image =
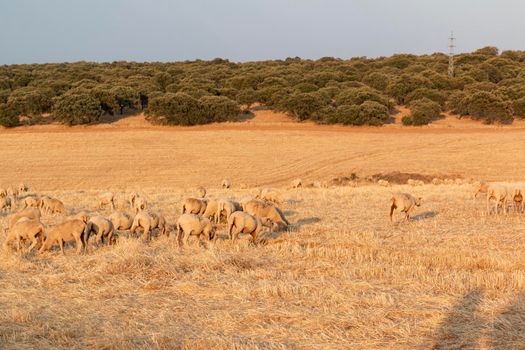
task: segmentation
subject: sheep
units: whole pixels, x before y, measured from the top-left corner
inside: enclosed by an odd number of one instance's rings
[[[22,208],[27,208],[32,207],[36,208],[40,207],[41,203],[41,199],[39,197],[33,196],[29,196],[22,199],[22,205],[21,203]]]
[[[109,244],[115,244],[116,240],[113,223],[109,220],[99,215],[89,217],[88,225],[88,229],[85,239],[86,246],[92,233],[96,234],[95,235],[95,241],[98,243],[104,243],[105,238]]]
[[[221,183],[221,187],[224,189],[229,189],[231,186],[231,181],[228,179],[223,179]]]
[[[437,178],[433,178],[431,182],[434,185],[440,185],[444,182],[441,179]]]
[[[50,213],[52,214],[57,213],[65,214],[67,213],[64,205],[61,201],[57,199],[52,198],[48,200],[47,199],[46,207],[45,209]]]
[[[191,198],[186,198],[183,202],[181,208],[181,212],[182,214],[186,213],[203,215],[206,210],[207,205],[207,201],[204,199],[193,198],[189,197]]]
[[[218,207],[218,200],[216,199],[207,199],[206,202],[206,208],[204,212],[203,211],[202,216],[209,218],[210,220],[214,219],[217,223],[218,221],[217,213]]]
[[[205,188],[201,186],[196,189],[196,192],[199,198],[204,198],[206,196],[207,192]]]
[[[443,181],[445,185],[451,185],[455,183],[456,182],[452,179],[446,178],[448,179],[446,179]]]
[[[29,187],[23,183],[22,183],[20,184],[19,184],[18,188],[18,192],[21,193],[27,192],[29,191]]]
[[[232,241],[234,243],[240,233],[250,234],[252,237],[252,242],[255,242],[259,233],[263,230],[263,226],[266,226],[271,223],[269,219],[265,218],[261,219],[255,216],[249,214],[242,211],[236,211],[230,215],[228,219],[228,231],[229,237]],[[218,237],[216,235],[215,239]]]
[[[107,205],[110,205],[112,210],[115,210],[115,203],[114,201],[115,197],[113,193],[111,192],[104,192],[98,196],[98,209],[101,209]]]
[[[186,213],[181,215],[177,221],[177,239],[179,246],[182,246],[182,238],[184,232],[184,245],[188,245],[189,237],[193,235],[200,237],[202,234],[209,242],[213,239],[216,240],[215,233],[215,229],[210,220],[207,218],[193,214]]]
[[[8,195],[13,197],[16,200],[19,194],[19,192],[17,188],[9,187],[8,186],[7,193]]]
[[[276,204],[281,204],[282,202],[279,195],[278,191],[274,189],[270,188],[263,188],[257,190],[254,196],[256,198],[275,203]]]
[[[88,222],[80,219],[68,219],[68,220],[54,226],[47,230],[47,237],[39,251],[41,253],[51,248],[55,243],[59,244],[62,254],[65,255],[64,248],[64,242],[75,241],[77,254],[87,251],[87,239],[90,229]]]
[[[134,234],[137,228],[142,227],[143,229],[142,240],[146,240],[150,238],[150,234],[152,229],[158,228],[161,235],[167,233],[166,221],[164,216],[160,215],[156,213],[146,211],[142,211],[136,215],[133,221],[132,225],[130,229],[131,234]]]
[[[131,228],[133,221],[131,217],[127,214],[122,212],[115,212],[110,215],[108,219],[112,222],[113,225],[116,230],[128,230]]]
[[[510,198],[512,201],[515,212],[524,211],[525,199],[525,183],[519,182],[520,183],[516,183],[509,186],[509,193],[511,197]]]
[[[6,197],[7,195],[7,189],[3,188],[0,188],[0,197]]]
[[[15,203],[11,196],[6,196],[8,197],[0,197],[0,211],[5,210],[11,210],[15,205]]]
[[[133,203],[133,208],[136,214],[143,211],[147,209],[148,207],[147,203],[145,199],[141,197],[136,197]]]
[[[254,216],[261,218],[266,218],[270,220],[277,228],[281,227],[285,229],[288,227],[289,223],[279,208],[270,203],[255,199],[243,203],[242,207],[243,211]]]
[[[486,193],[488,188],[489,184],[485,182],[476,182],[475,184],[474,182],[473,189],[474,193],[473,195],[473,199],[476,199],[478,194],[481,193]]]
[[[11,215],[8,220],[9,226],[8,225],[9,228],[13,227],[16,223],[16,222],[22,218],[26,218],[33,219],[39,221],[41,217],[41,213],[39,209],[35,208],[28,208]],[[5,229],[6,232],[8,228]]]
[[[377,184],[380,186],[389,187],[390,185],[389,181],[381,179],[377,181]]]
[[[296,179],[292,180],[291,185],[291,187],[295,189],[296,188],[302,187],[302,179],[298,178],[300,179]]]
[[[216,222],[219,223],[221,218],[221,215],[224,211],[226,221],[227,221],[230,215],[237,210],[241,208],[240,204],[237,203],[231,200],[225,199],[221,199],[217,201]]]
[[[507,213],[507,202],[509,195],[507,187],[505,185],[496,183],[492,183],[487,186],[486,197],[486,202],[487,214],[490,215],[491,213],[491,206],[490,204],[491,200],[494,200],[494,209],[496,214],[498,214],[498,208],[502,205],[504,215]]]
[[[407,221],[409,220],[410,212],[417,206],[418,208],[421,204],[421,197],[415,197],[410,194],[404,193],[395,193],[391,198],[390,217],[390,221],[393,221],[393,214],[395,209],[399,209],[400,211],[405,213],[405,217],[404,220]]]
[[[313,187],[318,188],[327,188],[328,186],[328,184],[324,181],[314,181],[313,183]]]
[[[21,248],[21,240],[31,240],[32,242],[29,248],[28,252],[31,252],[34,247],[39,243],[42,244],[44,235],[44,227],[40,220],[36,219],[32,219],[27,217],[23,217],[16,221],[16,223],[12,226],[6,239],[4,242],[4,249],[7,249],[9,241],[17,240],[17,252],[19,252]]]

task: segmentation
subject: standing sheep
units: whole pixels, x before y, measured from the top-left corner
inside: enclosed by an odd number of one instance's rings
[[[391,198],[390,217],[390,221],[394,220],[393,219],[393,214],[395,209],[399,209],[400,211],[405,213],[405,221],[409,221],[410,212],[417,206],[418,208],[421,204],[421,197],[417,198],[409,194],[405,193],[395,193]]]
[[[221,183],[221,187],[224,189],[229,189],[231,186],[231,181],[228,179],[223,179]]]
[[[108,219],[112,222],[113,225],[116,230],[129,230],[132,225],[133,220],[132,219],[128,214],[121,212],[115,212],[110,215]]]
[[[201,199],[193,198],[189,197],[191,198],[186,198],[183,202],[181,208],[181,212],[182,214],[186,213],[203,215],[206,210],[207,205],[207,201],[205,199]]]
[[[301,187],[302,187],[302,179],[293,179],[291,183],[291,187],[295,189]]]
[[[8,193],[7,194],[7,189],[3,188],[0,188],[0,197],[6,197]]]
[[[255,242],[259,234],[263,229],[263,221],[257,217],[241,211],[236,211],[229,216],[228,221],[228,231],[229,237],[232,241],[234,243],[240,233],[250,234],[252,237],[252,242]],[[264,223],[268,226],[269,219],[264,218]],[[216,234],[215,239],[218,238]]]
[[[286,229],[288,227],[289,223],[279,208],[270,203],[255,199],[243,203],[243,211],[254,216],[261,218],[261,219],[266,218],[270,220],[278,228],[282,228]]]
[[[279,192],[277,190],[270,188],[263,188],[257,190],[254,196],[256,198],[275,203],[276,204],[281,204],[282,202],[280,198]]]
[[[47,199],[46,207],[45,209],[50,213],[52,214],[57,213],[63,214],[67,214],[67,212],[64,205],[61,201],[57,199],[52,198],[48,200]]]
[[[8,197],[0,197],[0,211],[7,210],[11,210],[15,204],[15,203],[11,196],[6,196]]]
[[[380,186],[389,187],[390,185],[389,181],[381,179],[377,181],[377,184]]]
[[[29,187],[23,183],[22,183],[20,184],[19,184],[18,188],[18,192],[21,193],[27,192],[29,191]]]
[[[130,229],[131,234],[134,234],[137,228],[142,227],[143,229],[142,240],[149,240],[151,237],[151,230],[158,228],[160,234],[164,234],[167,232],[166,221],[164,216],[151,212],[146,211],[142,211],[135,216],[133,223]]]
[[[39,221],[41,217],[41,213],[39,209],[35,208],[28,208],[11,215],[8,220],[9,224],[8,228],[4,229],[7,231],[7,229],[13,227],[16,223],[16,222],[22,218],[26,218],[33,219]]]
[[[492,209],[490,204],[493,199],[494,205],[493,207],[495,214],[499,214],[499,207],[501,206],[505,215],[507,212],[507,203],[509,195],[507,187],[505,185],[496,183],[492,183],[487,186],[486,197],[486,204],[487,214],[490,215]]]
[[[101,194],[100,194],[98,198],[98,209],[101,209],[107,205],[110,205],[112,210],[115,210],[115,203],[114,201],[115,197],[113,193],[111,192],[105,192]]]
[[[64,248],[65,242],[76,241],[76,246],[77,254],[79,254],[87,249],[86,239],[90,231],[88,223],[79,219],[69,219],[69,220],[50,228],[47,233],[47,237],[39,251],[43,252],[51,248],[55,243],[59,244],[62,254],[65,255]]]
[[[207,192],[205,188],[201,186],[196,189],[196,192],[199,198],[204,198],[206,196]]]
[[[18,241],[17,242],[17,251],[19,252],[21,248],[21,240],[31,240],[32,242],[29,248],[28,252],[32,251],[32,250],[38,243],[42,244],[44,235],[44,226],[40,221],[36,219],[32,219],[25,217],[20,219],[12,226],[6,239],[4,242],[4,246],[5,250],[8,246],[8,243],[14,240]]]
[[[113,223],[109,220],[101,216],[97,215],[89,218],[88,225],[87,233],[85,237],[86,246],[92,233],[96,234],[95,235],[95,243],[104,243],[105,239],[109,245],[114,244],[116,240]]]
[[[215,230],[210,220],[206,218],[193,214],[182,214],[177,221],[177,239],[180,247],[182,243],[183,232],[184,234],[184,245],[188,245],[189,237],[192,235],[199,237],[202,235],[209,241],[214,239],[215,234]]]
[[[206,208],[202,216],[206,217],[217,222],[218,201],[217,199],[209,199],[209,197],[206,201]]]
[[[226,222],[231,214],[242,207],[237,203],[231,200],[225,199],[220,199],[217,203],[216,221],[218,224],[221,220],[221,215],[224,213],[225,218]]]
[[[145,199],[141,197],[136,197],[133,203],[133,208],[136,214],[137,213],[141,212],[147,209],[147,203]]]

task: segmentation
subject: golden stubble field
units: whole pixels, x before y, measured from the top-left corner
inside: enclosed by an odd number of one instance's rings
[[[234,246],[225,238],[225,227],[218,227],[222,237],[215,246],[204,246],[193,239],[188,247],[179,249],[172,235],[145,244],[123,234],[116,247],[90,248],[90,254],[77,256],[71,247],[63,258],[56,250],[42,255],[0,252],[0,349],[80,349],[258,349],[424,349],[525,348],[525,214],[486,216],[483,199],[473,200],[470,185],[379,186],[285,189],[291,179],[326,180],[353,172],[362,175],[393,171],[459,175],[467,178],[512,180],[523,179],[525,130],[518,128],[430,129],[349,129],[278,123],[260,125],[250,124],[186,129],[147,127],[31,128],[0,133],[0,185],[28,183],[35,192],[49,194],[62,199],[69,210],[93,209],[96,194],[113,189],[121,199],[130,190],[137,190],[173,224],[178,216],[180,201],[198,185],[206,185],[210,196],[242,198],[252,191],[240,189],[235,184],[270,185],[280,189],[284,202],[282,208],[292,224],[288,232],[265,232],[263,243],[251,246],[246,238]],[[423,197],[423,205],[415,211],[412,222],[391,224],[388,219],[389,199],[393,191],[408,191]],[[232,178],[233,190],[217,189],[223,177]],[[59,216],[44,215],[43,222],[49,226],[63,219]],[[0,214],[0,226],[5,227],[7,213]]]

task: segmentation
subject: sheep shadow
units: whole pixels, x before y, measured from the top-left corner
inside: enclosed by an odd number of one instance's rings
[[[483,329],[483,320],[477,315],[479,307],[483,297],[483,292],[480,288],[476,288],[469,292],[449,311],[448,315],[441,324],[438,330],[436,340],[432,348],[433,350],[444,349],[475,349],[479,348],[479,342]]]
[[[415,215],[410,218],[411,221],[418,221],[433,218],[437,216],[438,214],[438,212],[432,211],[425,211],[425,212]]]
[[[300,219],[296,222],[290,225],[293,227],[293,230],[299,230],[302,226],[309,225],[317,223],[318,223],[322,220],[318,217],[308,217],[310,218],[306,218]]]
[[[292,210],[285,210],[287,211],[283,211],[283,213],[286,217],[291,216],[293,216],[297,214],[297,212]]]

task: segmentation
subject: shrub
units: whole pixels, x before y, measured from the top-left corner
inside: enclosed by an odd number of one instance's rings
[[[238,104],[234,101],[224,96],[205,96],[200,99],[200,103],[203,109],[203,113],[207,116],[209,122],[218,122],[231,121],[237,119],[241,112]]]
[[[354,104],[359,105],[366,101],[374,101],[386,106],[388,105],[388,100],[375,90],[367,87],[362,87],[358,88],[348,88],[341,91],[335,98],[335,103],[338,105],[350,105]]]
[[[202,106],[198,100],[184,93],[167,93],[150,99],[146,113],[147,119],[153,123],[175,125],[183,125],[187,126],[200,124],[204,124],[208,121],[205,115],[204,115]]]
[[[334,122],[339,123],[347,125],[361,125],[365,122],[361,119],[360,114],[361,110],[360,106],[356,105],[342,105],[337,108],[336,113],[336,117]]]
[[[52,99],[53,94],[51,90],[47,89],[30,87],[24,87],[16,90],[11,93],[8,98],[7,103],[15,108],[20,114],[29,115],[39,115],[50,111],[53,104]]]
[[[404,125],[412,125],[416,126],[425,125],[440,117],[441,108],[439,104],[427,98],[423,98],[416,100],[412,101],[409,105],[411,111],[411,115],[403,117],[402,121]]]
[[[366,101],[360,105],[360,110],[359,117],[364,124],[376,126],[382,125],[387,122],[390,116],[389,112],[387,107],[375,101]]]
[[[89,94],[83,93],[78,94],[69,94],[63,95],[54,99],[53,113],[56,120],[67,125],[85,124],[99,122],[103,112],[100,106],[100,101]]]
[[[409,105],[413,101],[423,99],[428,99],[438,103],[440,107],[444,107],[446,98],[444,94],[438,90],[426,88],[418,88],[406,96],[406,101]]]
[[[401,122],[402,120],[402,124],[406,126],[410,126],[413,125],[413,120],[411,116],[403,116]]]
[[[0,103],[0,125],[6,127],[14,127],[19,125],[20,124],[19,119],[19,111],[15,108],[4,103]]]
[[[525,118],[525,97],[522,97],[512,102],[512,104],[514,115],[515,116],[519,118]]]
[[[503,123],[511,123],[513,119],[512,114],[512,106],[508,102],[503,100],[498,96],[492,93],[484,91],[479,91],[472,94],[468,94],[465,98],[463,102],[465,105],[469,115],[474,119],[482,120],[488,124],[496,122]]]
[[[299,93],[288,96],[283,103],[283,109],[294,117],[302,121],[310,118],[311,116],[320,111],[323,106],[320,100],[320,95],[312,93]]]

